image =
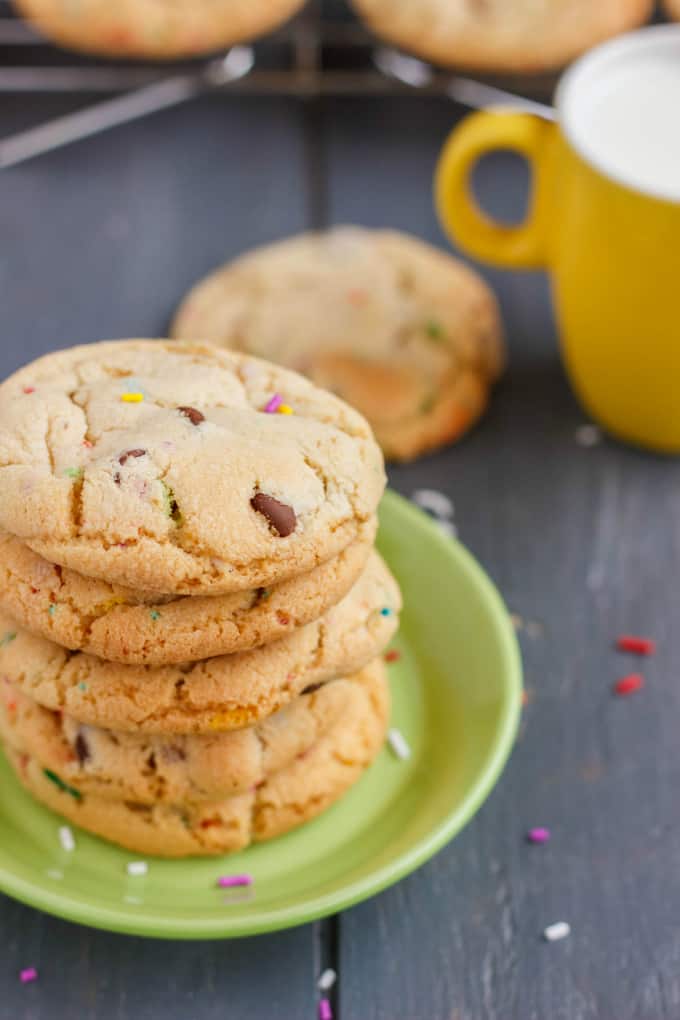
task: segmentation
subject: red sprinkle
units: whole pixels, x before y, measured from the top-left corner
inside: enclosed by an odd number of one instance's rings
[[[619,695],[627,695],[638,691],[644,687],[644,677],[639,674],[630,674],[618,680],[614,687],[615,693]]]
[[[24,386],[23,389],[23,393],[29,395],[27,394],[31,394],[35,392],[35,387],[31,386]]]
[[[616,646],[620,651],[629,652],[641,655],[653,655],[656,651],[656,642],[651,639],[637,636],[627,635],[621,635],[617,640]]]
[[[386,652],[384,656],[384,662],[391,663],[399,661],[401,658],[401,654],[398,650],[394,649]]]

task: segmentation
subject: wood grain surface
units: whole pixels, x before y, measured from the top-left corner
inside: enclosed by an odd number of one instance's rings
[[[605,441],[589,450],[574,439],[584,416],[571,396],[560,365],[545,278],[539,274],[509,274],[483,269],[501,296],[511,352],[510,369],[480,427],[457,447],[391,473],[392,484],[405,495],[426,484],[452,496],[461,537],[490,573],[523,623],[521,634],[528,698],[520,740],[501,782],[471,825],[433,861],[391,890],[335,919],[281,934],[236,942],[160,943],[88,931],[0,899],[0,1020],[312,1020],[317,1011],[316,975],[323,964],[335,966],[340,976],[333,1003],[338,1020],[673,1020],[680,1016],[680,856],[678,723],[680,719],[680,629],[676,623],[675,590],[680,572],[680,465]],[[430,177],[438,147],[461,112],[441,100],[340,100],[305,106],[285,99],[206,99],[5,172],[0,177],[0,373],[54,347],[107,337],[162,334],[178,297],[202,273],[243,249],[317,223],[348,222],[401,227],[444,246],[431,208]],[[490,208],[510,217],[522,208],[524,171],[501,155],[480,168],[478,186]],[[659,655],[645,663],[646,689],[627,699],[612,697],[612,683],[638,663],[611,648],[621,631],[652,633],[659,641]],[[75,106],[72,99],[2,98],[1,133]],[[540,938],[545,926],[559,919],[571,923],[572,937],[550,945]],[[551,827],[553,838],[544,848],[526,845],[524,833],[535,824]],[[40,968],[38,983],[20,986],[16,972],[26,965]]]

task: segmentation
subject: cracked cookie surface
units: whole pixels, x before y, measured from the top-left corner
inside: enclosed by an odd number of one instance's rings
[[[200,344],[142,340],[102,342],[50,354],[19,370],[0,386],[0,527],[21,539],[45,559],[89,576],[134,588],[168,594],[222,594],[277,583],[310,570],[348,547],[375,512],[385,484],[382,456],[366,421],[349,406],[294,373],[247,356]],[[293,413],[266,413],[265,408],[277,393]]]
[[[180,307],[171,331],[177,337],[201,336],[211,342],[273,360],[308,375],[317,384],[335,392],[367,417],[388,458],[406,460],[458,437],[476,421],[486,406],[490,387],[502,370],[505,350],[496,299],[479,275],[455,258],[411,236],[392,231],[339,227],[322,233],[300,235],[245,254],[197,284]]]
[[[377,553],[372,552],[365,570],[345,598],[317,620],[268,645],[248,651],[176,665],[150,667],[115,664],[82,652],[70,652],[58,645],[19,628],[11,618],[0,612],[0,673],[43,707],[66,712],[77,721],[114,729],[152,733],[192,733],[228,731],[251,725],[280,709],[309,686],[352,674],[362,668],[386,646],[397,627],[401,598],[397,584]]]
[[[354,7],[375,33],[407,51],[437,63],[465,68],[493,71],[536,71],[559,68],[580,54],[608,38],[638,26],[651,16],[654,0],[508,0],[351,0]]]
[[[32,22],[38,32],[65,47],[108,56],[168,60],[211,52],[268,32],[285,21],[303,6],[304,0],[172,0],[94,0],[14,0],[19,11]]]
[[[317,618],[344,596],[366,566],[377,524],[373,518],[360,527],[360,537],[335,556],[306,573],[277,585],[223,595],[162,597],[90,578],[46,561],[16,537],[0,531],[0,608],[8,613],[18,624],[71,650],[82,650],[108,660],[129,664],[161,665],[220,655],[253,648],[279,638]]]
[[[75,790],[54,773],[48,774],[35,758],[10,744],[5,749],[7,757],[21,781],[37,799],[76,825],[136,852],[169,857],[226,853],[242,849],[252,842],[270,839],[302,824],[318,815],[343,795],[375,757],[383,743],[389,712],[389,692],[383,664],[378,660],[365,669],[359,682],[363,693],[359,710],[338,721],[314,743],[305,757],[281,769],[254,790],[219,801],[190,806],[178,806],[109,800]]]
[[[366,687],[381,682],[375,665],[353,676],[333,681],[295,699],[286,708],[251,727],[227,733],[183,736],[136,734],[83,725],[66,714],[45,709],[7,681],[0,682],[0,735],[7,744],[34,757],[43,769],[51,770],[70,788],[108,800],[132,800],[141,803],[184,804],[223,799],[252,789],[300,756],[306,756],[315,743],[337,725],[352,728],[366,709]]]

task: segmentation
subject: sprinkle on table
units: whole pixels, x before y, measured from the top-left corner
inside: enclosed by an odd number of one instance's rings
[[[319,1001],[319,1011],[318,1009],[319,1020],[333,1020],[333,1015],[331,1005],[329,999],[324,998]]]
[[[226,875],[218,877],[217,884],[219,888],[230,888],[247,886],[251,886],[253,883],[253,879],[251,875],[247,873],[242,874]]]
[[[628,652],[640,655],[653,655],[656,651],[656,642],[652,639],[644,637],[629,635],[622,635],[618,637],[616,644],[617,649],[623,652]]]
[[[411,500],[422,509],[441,519],[451,519],[454,515],[454,507],[453,503],[448,496],[437,490],[424,488],[414,490],[411,496]]]
[[[545,940],[551,942],[563,939],[569,936],[571,932],[570,926],[567,922],[561,921],[559,922],[555,922],[544,929],[543,936]]]
[[[141,403],[144,399],[144,395],[140,392],[128,392],[121,395],[121,401],[127,403]]]
[[[19,979],[22,984],[27,984],[36,981],[38,977],[38,972],[35,967],[23,968],[19,973]]]
[[[386,652],[384,656],[384,661],[387,663],[393,663],[399,661],[401,658],[401,653],[395,649],[391,649]]]
[[[148,864],[144,861],[132,861],[127,864],[127,871],[128,875],[136,877],[146,875],[148,872]]]
[[[69,826],[64,825],[59,828],[59,840],[63,850],[69,853],[75,851],[75,839],[72,831]]]
[[[388,732],[388,743],[395,756],[401,760],[408,760],[411,756],[411,749],[401,731],[395,728],[391,728]]]
[[[264,408],[264,412],[267,413],[272,414],[277,412],[283,403],[283,397],[278,393],[274,393],[274,394],[267,403]]]
[[[644,677],[640,674],[630,674],[618,680],[614,686],[614,690],[617,695],[624,696],[634,693],[640,690],[644,687]]]
[[[575,436],[576,442],[581,446],[585,448],[591,448],[597,445],[601,442],[602,436],[600,429],[594,424],[587,423],[580,426],[576,429]]]
[[[542,827],[534,827],[527,831],[527,838],[528,842],[539,845],[547,843],[551,839],[551,834],[549,829]]]
[[[327,991],[333,987],[337,980],[337,974],[335,970],[331,968],[327,968],[320,976],[317,984],[319,989],[323,991]]]

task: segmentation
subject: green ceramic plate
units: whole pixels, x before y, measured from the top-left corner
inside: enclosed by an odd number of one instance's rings
[[[403,657],[390,668],[394,703],[392,724],[402,730],[413,751],[409,761],[397,760],[387,747],[355,788],[321,818],[288,835],[227,858],[180,861],[150,860],[147,877],[128,877],[125,865],[133,856],[76,829],[76,852],[64,853],[58,839],[59,818],[31,801],[0,756],[0,889],[19,900],[62,917],[109,930],[168,938],[206,938],[249,935],[296,925],[335,912],[368,897],[414,870],[453,837],[474,814],[498,777],[514,740],[520,705],[521,669],[515,635],[500,597],[478,565],[460,545],[448,539],[428,517],[391,492],[382,504],[379,546],[403,589],[405,608],[397,643]],[[217,875],[245,871],[255,878],[250,899],[229,896],[214,886]]]

